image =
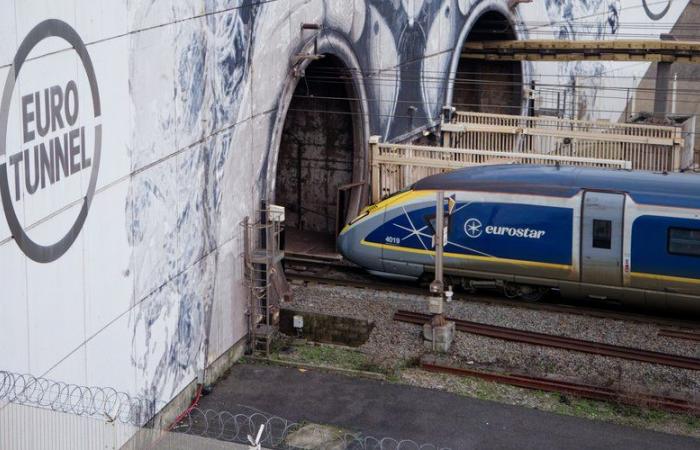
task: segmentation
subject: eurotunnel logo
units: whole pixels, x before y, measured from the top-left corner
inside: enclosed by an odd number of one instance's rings
[[[102,130],[98,120],[101,113],[100,98],[94,69],[85,44],[75,30],[63,21],[52,19],[40,23],[29,32],[20,45],[6,79],[0,104],[0,195],[8,226],[18,246],[32,260],[43,263],[51,262],[61,257],[74,243],[84,224],[95,192],[100,162]],[[29,53],[48,37],[68,42],[80,61],[87,83],[77,82],[81,69],[70,69],[74,75],[64,82],[44,82],[45,75],[58,68],[42,66],[45,56],[31,63],[44,68],[40,73],[39,85],[28,82],[30,92],[20,92],[18,80],[23,68],[27,71]],[[65,232],[60,229],[58,240],[39,243],[30,237],[20,219],[25,220],[29,206],[21,211],[19,202],[41,205],[48,203],[66,206],[72,203],[68,200],[62,202],[61,196],[78,189],[80,194],[75,197],[80,210]]]
[[[483,234],[498,236],[504,236],[528,239],[541,239],[546,233],[546,231],[537,229],[517,227],[489,225],[485,227],[482,225],[481,221],[475,218],[468,218],[464,224],[464,233],[470,238],[474,239],[478,238]]]

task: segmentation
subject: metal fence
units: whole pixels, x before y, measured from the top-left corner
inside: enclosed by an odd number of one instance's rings
[[[154,415],[156,408],[154,403],[108,387],[84,386],[23,374],[0,371],[0,448],[4,450],[29,450],[46,449],[71,450],[104,448],[109,449],[119,449],[138,431],[140,426]]]
[[[222,411],[195,409],[175,427],[172,431],[235,443],[248,443],[255,440],[266,448],[278,450],[307,449],[390,450],[448,450],[432,444],[421,444],[409,439],[378,438],[358,432],[350,432],[336,427],[309,423],[298,423],[244,406],[239,405],[235,411]]]
[[[152,408],[152,402],[134,397],[111,388],[82,386],[25,375],[0,371],[0,450],[92,450],[96,449],[149,450],[229,450],[263,448],[278,450],[304,449],[371,450],[446,450],[433,444],[420,444],[412,440],[372,437],[359,432],[352,432],[335,427],[292,421],[245,406],[237,405],[230,411],[190,408],[173,423],[162,429],[144,426],[160,408]]]
[[[452,115],[452,119],[442,125],[444,147],[475,150],[484,150],[513,153],[532,153],[592,159],[630,161],[632,169],[654,171],[679,171],[692,162],[692,147],[685,145],[682,127],[640,124],[634,124],[566,119],[553,117],[531,117],[512,115],[457,111]]]
[[[156,407],[153,403],[141,398],[134,397],[128,394],[109,387],[83,386],[37,377],[31,375],[0,371],[0,401],[9,404],[23,405],[80,416],[103,418],[112,422],[139,425],[153,416]]]
[[[427,176],[469,166],[507,163],[565,165],[627,169],[631,169],[631,162],[623,160],[577,157],[573,156],[494,150],[480,150],[399,144],[379,143],[378,139],[372,138],[370,144],[372,155],[372,201],[376,202]]]

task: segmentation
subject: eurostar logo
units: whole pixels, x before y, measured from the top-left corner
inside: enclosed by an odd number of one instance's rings
[[[474,218],[470,218],[465,222],[464,227],[465,232],[467,236],[474,239],[480,237],[482,233],[482,224],[479,220]]]
[[[484,232],[486,235],[510,237],[513,238],[540,239],[546,234],[547,231],[530,228],[526,228],[507,226],[499,226],[489,225],[484,227],[480,220],[473,218],[468,218],[464,224],[464,231],[467,237],[474,239],[479,238]]]

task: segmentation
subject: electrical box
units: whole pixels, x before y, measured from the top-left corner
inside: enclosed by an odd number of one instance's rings
[[[304,323],[303,316],[299,315],[294,315],[293,318],[293,327],[297,329],[303,329]]]
[[[283,206],[270,204],[268,209],[269,219],[272,222],[285,222],[285,207]]]

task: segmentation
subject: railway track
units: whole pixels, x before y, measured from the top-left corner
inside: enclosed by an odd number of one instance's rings
[[[700,359],[678,355],[657,352],[628,347],[619,346],[567,337],[514,329],[462,320],[458,319],[447,319],[454,322],[458,331],[499,339],[542,346],[624,359],[692,370],[700,370]],[[409,311],[397,311],[394,316],[394,320],[419,325],[423,325],[431,319],[431,315]]]
[[[676,412],[690,413],[696,415],[700,415],[700,405],[677,398],[625,393],[611,388],[569,382],[565,381],[511,374],[501,374],[438,364],[434,362],[421,361],[420,367],[427,371],[480,378],[489,381],[512,385],[524,388],[551,392],[566,393],[580,397],[598,400],[616,402],[639,406],[646,406]]]
[[[500,297],[481,295],[471,295],[455,292],[453,299],[478,303],[503,306],[533,310],[576,315],[597,318],[648,324],[660,327],[659,336],[681,339],[700,340],[700,321],[696,321],[666,317],[651,316],[632,312],[624,312],[610,309],[582,306],[576,303],[568,304],[545,302],[529,303],[521,301],[515,301]],[[291,271],[286,271],[287,279],[303,282],[386,291],[415,295],[426,295],[428,290],[414,285],[398,284],[369,278],[359,270],[349,267],[332,265],[332,269],[345,273],[349,271],[358,275],[358,279],[351,279],[335,277],[331,275],[313,275]]]
[[[687,331],[671,329],[660,329],[657,334],[660,336],[671,337],[679,339],[691,340],[700,342],[700,333],[691,331]]]

